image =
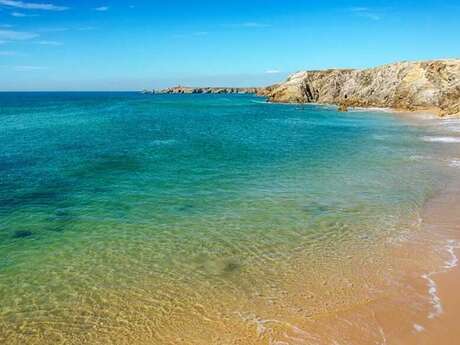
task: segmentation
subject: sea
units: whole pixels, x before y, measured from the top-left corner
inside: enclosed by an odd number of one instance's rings
[[[332,343],[334,332],[313,325],[373,300],[403,291],[401,280],[409,261],[423,272],[432,270],[449,255],[438,250],[448,239],[421,230],[422,211],[426,202],[440,193],[453,176],[460,175],[460,122],[413,118],[396,113],[362,109],[344,113],[331,106],[270,104],[261,97],[250,95],[146,95],[134,92],[102,93],[11,93],[0,93],[0,344],[303,344]],[[413,260],[409,255],[392,255],[419,237],[432,248]],[[425,296],[414,296],[413,313],[433,313],[433,299],[428,285]],[[375,327],[362,321],[370,337]]]

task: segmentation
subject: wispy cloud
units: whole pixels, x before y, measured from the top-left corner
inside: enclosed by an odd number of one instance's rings
[[[107,6],[102,6],[94,8],[95,12],[96,11],[104,12],[109,10],[111,8]]]
[[[21,1],[7,0],[0,0],[0,5],[16,8],[31,10],[38,10],[59,11],[63,11],[68,9],[68,7],[63,6],[59,6],[49,3],[34,3]]]
[[[43,40],[42,41],[38,41],[34,43],[41,45],[54,46],[61,46],[64,44],[61,42],[55,41],[51,41]]]
[[[376,11],[371,9],[367,7],[351,7],[350,9],[349,7],[349,12],[353,13],[356,16],[362,17],[377,21],[381,19],[381,17]]]
[[[39,37],[39,35],[35,33],[31,32],[26,32],[10,30],[0,30],[0,40],[7,41],[11,41],[9,40],[15,41],[28,40],[33,39]]]
[[[36,71],[45,70],[47,69],[47,67],[41,66],[25,65],[21,65],[23,66],[15,66],[14,65],[13,70],[20,72]]]
[[[6,24],[0,24],[0,28],[12,28],[13,26],[14,25]]]
[[[268,69],[270,70],[266,70],[265,73],[266,74],[277,74],[281,73],[281,71],[276,69]]]
[[[27,14],[20,12],[13,12],[12,11],[11,16],[20,18],[27,17],[35,17],[39,15],[34,14]]]

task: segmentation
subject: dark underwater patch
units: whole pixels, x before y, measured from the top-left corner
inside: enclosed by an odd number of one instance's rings
[[[227,262],[226,262],[224,267],[223,272],[227,274],[232,273],[233,273],[240,270],[241,268],[241,264],[235,261],[229,261]]]
[[[11,193],[8,197],[3,199],[0,195],[0,208],[14,208],[19,206],[32,205],[54,205],[63,201],[69,193],[71,193],[73,187],[72,183],[62,180],[57,180],[46,183],[37,182],[37,186],[31,187],[26,191],[22,192]]]
[[[17,239],[30,237],[34,234],[30,231],[26,230],[18,230],[14,232],[13,237],[13,238]]]
[[[77,217],[72,213],[69,211],[61,209],[57,210],[56,210],[54,214],[47,218],[50,223],[48,229],[55,232],[61,232],[65,230],[71,226],[75,221]]]
[[[95,178],[105,175],[125,173],[133,173],[144,170],[144,165],[142,161],[130,155],[102,155],[90,161],[85,162],[70,174],[80,179],[80,177]]]
[[[184,204],[186,205],[181,205],[177,207],[177,210],[181,212],[189,212],[193,211],[194,207],[193,205],[189,204]]]
[[[334,212],[335,208],[328,205],[316,202],[312,202],[307,205],[303,206],[303,211],[309,213],[307,214],[315,216],[318,215],[325,214],[330,212]]]

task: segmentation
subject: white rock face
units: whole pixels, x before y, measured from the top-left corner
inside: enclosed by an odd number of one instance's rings
[[[441,116],[454,115],[460,115],[460,60],[455,58],[450,60],[438,60],[419,62],[403,62],[385,65],[374,68],[361,70],[343,69],[333,69],[318,71],[306,71],[294,73],[283,83],[269,87],[261,93],[273,102],[304,103],[322,103],[339,105],[342,110],[355,106],[364,107],[388,107],[403,110],[425,110],[435,112]]]

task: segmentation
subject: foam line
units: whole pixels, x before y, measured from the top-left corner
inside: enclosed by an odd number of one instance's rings
[[[459,248],[457,242],[453,240],[449,240],[445,248],[448,253],[451,257],[445,261],[444,265],[441,270],[422,275],[423,279],[427,280],[428,284],[428,292],[431,297],[431,303],[433,307],[432,311],[428,315],[428,319],[433,319],[437,317],[443,313],[443,307],[442,302],[438,294],[437,284],[432,277],[437,274],[444,273],[458,265],[458,258],[456,255],[454,249]]]
[[[429,136],[425,136],[424,138],[423,136],[423,141],[428,142],[447,143],[460,143],[460,137],[445,137]]]

